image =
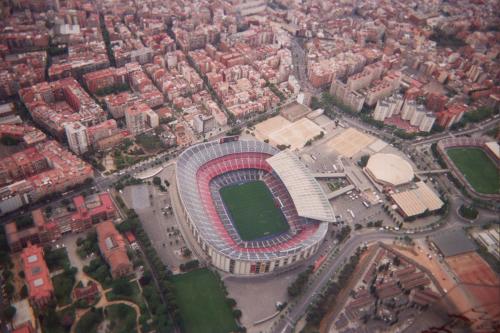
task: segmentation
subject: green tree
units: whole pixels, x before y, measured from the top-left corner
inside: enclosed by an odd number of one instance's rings
[[[8,280],[5,284],[4,289],[9,299],[10,298],[11,298],[14,293],[15,289],[14,285],[9,281]]]
[[[9,135],[5,135],[1,137],[0,142],[2,144],[8,146],[14,146],[20,143],[22,141],[18,139]]]
[[[184,257],[190,257],[192,253],[190,249],[188,248],[184,248],[182,252]]]
[[[227,304],[232,308],[234,308],[237,304],[236,300],[235,300],[232,298],[228,298],[226,301]]]
[[[310,106],[312,110],[314,110],[319,109],[323,107],[321,102],[320,101],[317,97],[313,96],[311,99],[311,101]]]
[[[471,206],[461,205],[459,209],[459,214],[463,217],[470,220],[474,220],[478,215],[478,213],[479,213],[475,207]]]
[[[20,297],[23,299],[27,297],[28,297],[28,290],[26,285],[23,285],[23,286],[20,291]]]
[[[393,265],[396,266],[400,266],[401,262],[401,261],[399,257],[400,256],[395,256],[393,260]]]
[[[234,318],[239,319],[241,318],[242,314],[241,310],[237,309],[235,309],[234,308],[233,313]]]
[[[242,130],[240,127],[234,127],[228,131],[227,134],[228,135],[237,135],[241,134]]]
[[[454,34],[449,34],[439,28],[436,28],[433,33],[430,37],[430,39],[436,42],[439,46],[443,47],[447,47],[456,48],[465,46],[466,44],[464,40],[458,37]]]
[[[4,319],[5,320],[9,322],[12,320],[16,313],[16,308],[11,305],[7,306],[2,312],[2,316]]]
[[[363,155],[358,162],[358,165],[361,167],[366,167],[367,164],[370,157],[369,155]]]
[[[123,278],[121,278],[114,281],[112,287],[113,294],[126,296],[131,296],[133,292],[133,289],[130,282]]]
[[[296,297],[302,293],[306,285],[309,280],[311,273],[312,275],[313,269],[314,268],[311,264],[308,268],[308,269],[298,275],[295,281],[289,286],[287,291],[289,296],[293,298],[294,297]]]
[[[25,229],[30,227],[33,226],[34,223],[31,215],[29,214],[17,218],[15,221],[16,225],[18,229]]]
[[[337,233],[336,237],[339,243],[340,243],[346,239],[349,235],[351,231],[351,227],[349,226],[345,226]]]

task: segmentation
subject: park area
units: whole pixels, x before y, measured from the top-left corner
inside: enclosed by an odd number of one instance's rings
[[[451,148],[447,150],[447,154],[472,187],[478,192],[486,194],[499,194],[500,184],[497,166],[495,164],[482,149],[469,147],[471,148]]]
[[[75,331],[77,333],[95,333],[99,332],[116,333],[126,333],[137,332],[136,323],[136,314],[133,308],[125,304],[113,304],[103,308],[93,308],[88,311],[81,317],[76,326]]]
[[[175,295],[180,309],[182,321],[182,331],[186,333],[225,333],[237,331],[238,327],[234,318],[234,312],[226,298],[219,278],[212,272],[206,269],[201,269],[173,277],[173,282],[175,286]]]
[[[246,241],[250,241],[280,233],[285,232],[289,227],[281,211],[275,204],[274,198],[264,182],[260,181],[247,182],[249,183],[232,185],[224,187],[220,191],[221,196],[231,216],[233,222],[242,240]]]

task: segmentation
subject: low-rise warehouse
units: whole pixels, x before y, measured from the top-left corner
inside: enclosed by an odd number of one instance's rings
[[[416,188],[396,193],[391,194],[391,198],[397,207],[400,213],[405,217],[411,217],[420,215],[426,212],[431,212],[440,209],[444,204],[437,194],[424,182],[416,182]]]
[[[441,232],[431,237],[432,242],[444,257],[450,257],[466,253],[475,251],[476,247],[474,243],[467,237],[466,233],[461,229],[451,231]]]

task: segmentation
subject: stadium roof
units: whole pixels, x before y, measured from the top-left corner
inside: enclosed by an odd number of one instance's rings
[[[417,188],[402,192],[398,193],[392,194],[392,199],[408,217],[415,216],[423,213],[427,210],[432,211],[439,209],[444,205],[443,201],[432,190],[428,185],[423,182],[416,182]]]
[[[461,229],[451,231],[441,232],[431,237],[432,242],[436,245],[444,256],[447,257],[453,256],[469,252],[475,251],[476,247],[474,243],[468,238],[465,232]]]
[[[312,176],[309,171],[299,159],[291,151],[282,151],[266,160],[284,183],[288,190],[296,207],[299,216],[327,222],[335,222],[335,216],[332,208],[324,192],[319,184]]]
[[[486,148],[490,150],[495,156],[496,158],[500,158],[500,148],[499,144],[495,141],[490,141],[492,142],[486,142],[485,144]]]
[[[370,174],[374,177],[376,181],[396,186],[404,184],[412,181],[414,174],[413,169],[407,161],[397,155],[377,153],[370,157],[366,167]]]
[[[306,233],[295,234],[290,241],[283,242],[278,239],[271,239],[264,242],[273,243],[270,249],[248,248],[233,245],[224,235],[220,228],[215,225],[213,217],[209,215],[202,199],[202,195],[207,195],[200,192],[198,175],[201,168],[216,159],[230,159],[231,155],[236,154],[235,159],[239,158],[237,154],[256,153],[262,154],[262,162],[267,165],[265,157],[273,155],[279,152],[277,149],[263,142],[252,140],[221,141],[217,140],[193,145],[182,152],[176,162],[176,174],[179,196],[189,218],[202,239],[213,247],[217,252],[236,260],[272,260],[286,257],[302,250],[313,246],[323,239],[327,232],[328,227],[327,223],[321,223],[315,228]],[[226,171],[220,170],[219,176]]]

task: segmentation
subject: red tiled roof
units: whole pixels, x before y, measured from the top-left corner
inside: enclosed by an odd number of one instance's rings
[[[123,237],[116,229],[114,225],[111,221],[104,221],[96,226],[97,236],[98,234],[98,244],[101,252],[110,266],[112,274],[117,271],[121,271],[124,269],[131,269],[131,263],[127,254],[125,242]]]
[[[111,199],[109,194],[105,192],[99,194],[99,198],[101,203],[99,206],[89,209],[87,207],[83,196],[77,196],[73,198],[73,202],[77,211],[73,216],[73,220],[79,220],[83,219],[103,213],[107,213],[111,214],[115,211],[115,207]]]
[[[91,297],[98,293],[98,291],[97,284],[91,282],[88,286],[75,288],[74,293],[76,299],[80,299],[84,298]]]
[[[25,274],[25,280],[28,286],[29,297],[33,299],[51,297],[54,291],[48,268],[43,256],[43,249],[36,245],[29,244],[21,253],[21,257],[23,265],[23,269]]]

